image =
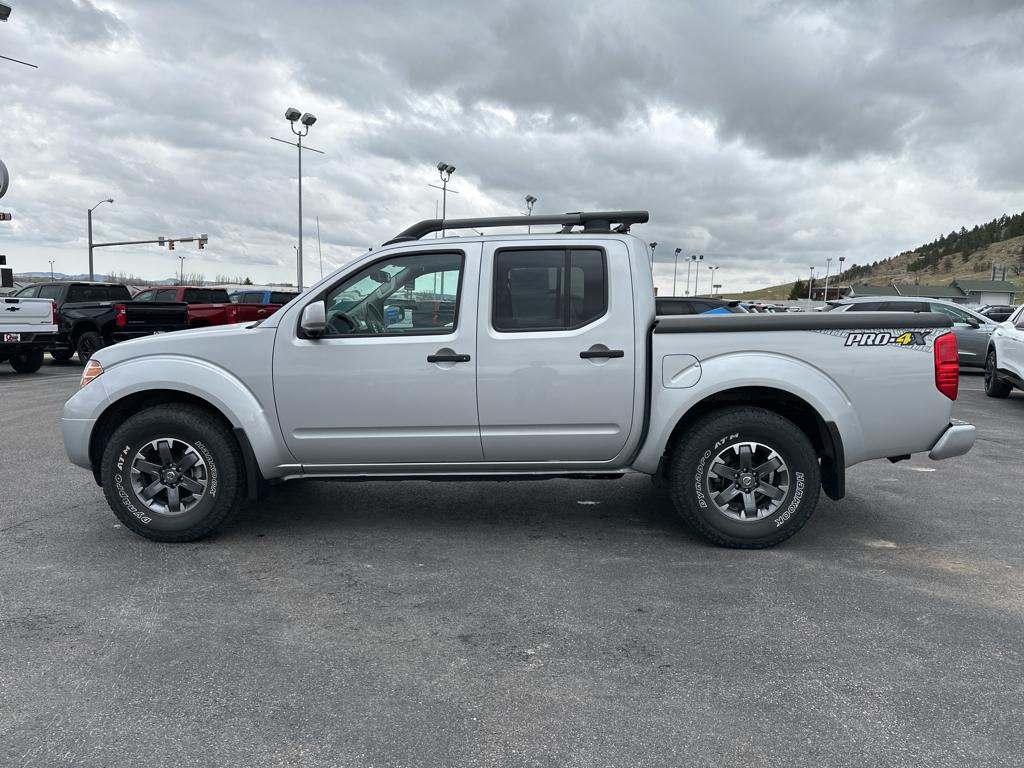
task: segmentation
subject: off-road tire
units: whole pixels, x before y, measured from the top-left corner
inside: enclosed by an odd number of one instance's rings
[[[202,539],[214,533],[234,515],[244,498],[245,480],[243,459],[237,440],[219,415],[199,406],[175,403],[155,406],[135,414],[116,429],[105,447],[101,461],[101,482],[109,506],[125,526],[141,536],[160,542],[184,542]],[[140,498],[131,481],[131,468],[134,457],[147,444],[160,438],[172,438],[194,446],[207,466],[207,488],[195,508],[174,517],[153,511]]]
[[[101,349],[106,345],[101,334],[95,331],[86,331],[79,336],[76,343],[76,349],[79,360],[83,365],[87,363],[92,354]]]
[[[999,379],[998,374],[996,351],[993,349],[988,352],[984,372],[984,386],[986,395],[993,398],[1007,398],[1010,394],[1013,388],[1009,384]]]
[[[75,355],[75,350],[67,349],[61,349],[57,350],[51,350],[49,353],[53,360],[58,363],[63,363],[68,361]]]
[[[15,372],[23,374],[36,373],[41,367],[43,362],[44,354],[43,350],[33,350],[28,352],[17,354],[12,354],[8,361]]]
[[[668,477],[671,498],[678,513],[691,528],[715,544],[735,548],[761,548],[773,546],[792,536],[804,526],[816,508],[820,492],[820,467],[815,449],[803,431],[789,420],[771,411],[753,407],[730,407],[715,412],[697,421],[679,436],[671,450]],[[776,510],[759,519],[737,520],[718,509],[713,500],[722,491],[711,488],[711,482],[720,483],[718,477],[709,476],[710,464],[728,448],[752,443],[766,447],[777,453],[787,470],[787,488]]]

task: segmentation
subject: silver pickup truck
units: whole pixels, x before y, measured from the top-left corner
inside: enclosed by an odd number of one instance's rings
[[[603,478],[643,472],[666,484],[681,517],[710,541],[737,548],[778,544],[801,528],[815,509],[821,489],[834,500],[844,496],[845,467],[871,459],[926,452],[935,460],[963,454],[974,444],[975,427],[950,420],[958,379],[956,343],[948,317],[929,313],[854,313],[656,317],[649,249],[628,228],[649,218],[644,210],[532,216],[533,233],[420,239],[438,231],[522,227],[522,217],[420,222],[326,278],[263,322],[178,332],[124,343],[95,352],[83,373],[82,387],[66,404],[61,425],[70,461],[93,472],[116,516],[135,533],[163,542],[204,538],[223,525],[245,498],[258,499],[275,483],[296,478],[368,479],[474,477],[482,479]],[[559,233],[536,234],[537,226],[561,225]]]

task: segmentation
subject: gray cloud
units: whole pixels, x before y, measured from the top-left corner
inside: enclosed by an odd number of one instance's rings
[[[420,218],[434,215],[433,166],[441,158],[458,165],[451,215],[520,211],[525,192],[541,197],[536,212],[641,206],[652,210],[652,224],[637,230],[667,260],[676,246],[723,264],[719,277],[729,288],[792,279],[830,256],[845,255],[851,263],[880,259],[951,229],[1019,209],[1024,156],[1020,149],[1023,9],[1016,2],[753,2],[746,5],[679,2],[467,2],[463,0],[278,4],[234,1],[59,2],[16,6],[0,48],[41,64],[38,71],[7,65],[0,83],[0,152],[16,177],[4,206],[16,212],[15,226],[0,232],[4,249],[19,269],[42,268],[50,257],[69,272],[84,268],[84,209],[110,194],[118,201],[97,211],[97,237],[133,239],[146,235],[210,233],[209,251],[187,254],[205,272],[252,272],[254,279],[290,279],[295,237],[295,150],[269,140],[290,137],[282,108],[293,105],[321,116],[308,141],[328,154],[306,156],[306,236],[319,215],[327,264],[340,264]],[[119,266],[161,278],[177,268],[176,254],[141,248],[102,255]],[[670,281],[672,264],[658,264],[658,279]]]

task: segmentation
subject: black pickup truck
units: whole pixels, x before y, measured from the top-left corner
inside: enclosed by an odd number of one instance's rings
[[[64,361],[76,353],[84,364],[94,352],[103,347],[124,340],[152,334],[188,329],[188,305],[183,302],[133,302],[128,287],[122,284],[91,282],[51,282],[32,285],[18,292],[17,297],[49,298],[56,303],[58,332],[55,345],[47,350],[55,360]]]

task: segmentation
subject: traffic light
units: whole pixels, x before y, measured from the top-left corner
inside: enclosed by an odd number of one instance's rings
[[[208,241],[208,238],[206,234],[201,234],[198,239],[198,250],[204,250],[205,246]]]
[[[7,212],[0,212],[0,221],[10,221],[12,218],[11,214]]]
[[[168,240],[167,243],[167,247],[169,251],[173,251],[175,248],[175,242],[172,240]]]

